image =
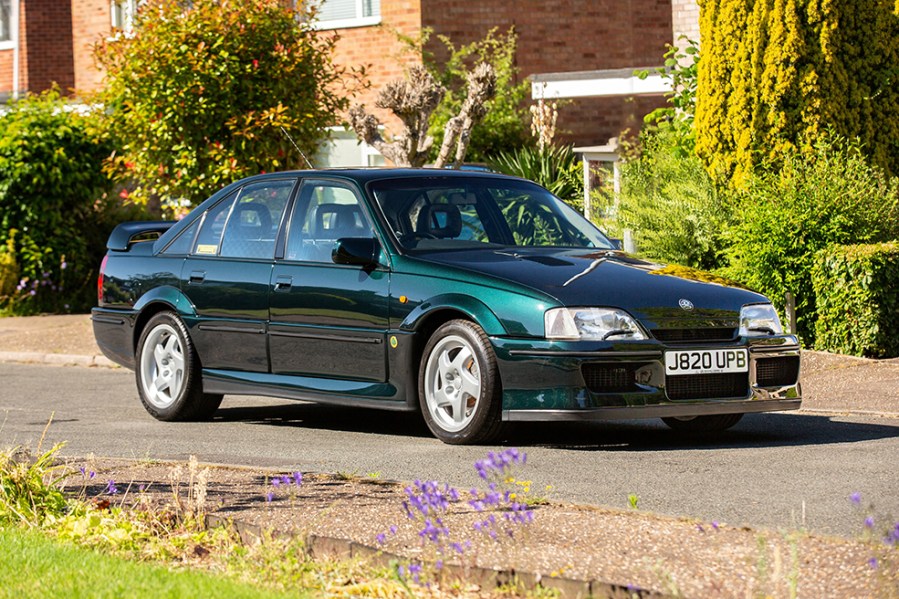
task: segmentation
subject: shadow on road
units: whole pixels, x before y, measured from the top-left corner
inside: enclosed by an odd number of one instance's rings
[[[658,420],[585,423],[516,423],[502,441],[504,445],[536,446],[583,451],[655,451],[690,449],[809,446],[861,442],[879,439],[899,437],[899,420],[883,420],[883,424],[847,420],[842,417],[788,413],[746,415],[734,428],[721,433],[700,435],[672,431]],[[304,403],[288,403],[280,405],[223,407],[216,413],[215,421],[250,423],[269,426],[307,428],[421,438],[431,437],[419,414]]]

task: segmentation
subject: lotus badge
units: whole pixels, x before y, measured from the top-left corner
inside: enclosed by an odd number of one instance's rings
[[[686,299],[680,299],[678,303],[681,308],[686,311],[692,311],[694,308],[694,304],[690,301]]]

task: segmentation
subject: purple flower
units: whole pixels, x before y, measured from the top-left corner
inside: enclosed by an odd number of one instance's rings
[[[376,539],[377,543],[381,545],[385,544],[386,540],[386,535],[383,533],[379,533],[376,537]]]
[[[88,478],[91,479],[93,479],[95,476],[95,472],[90,470]]]
[[[291,478],[287,475],[283,475],[281,478],[281,483],[286,486],[290,484],[291,482]]]
[[[864,523],[865,527],[871,529],[869,528],[873,528],[874,524],[874,518],[871,516],[869,516],[865,518]]]
[[[857,506],[860,505],[861,501],[861,493],[857,492],[853,492],[849,497],[851,503]]]
[[[266,494],[266,499],[267,503],[271,503],[272,502],[274,497],[274,493],[270,491]]]
[[[873,557],[868,560],[868,564],[872,569],[876,569],[878,566],[878,561],[876,557]]]
[[[83,477],[85,476],[86,472],[86,468],[83,466],[82,465],[79,469],[82,476]]]
[[[280,479],[276,477],[274,478],[273,478],[271,482],[274,487],[279,487],[281,483]]]
[[[109,480],[105,492],[110,495],[114,495],[119,493],[117,488],[114,480]]]
[[[719,524],[717,521],[713,521],[711,524],[714,530],[718,531],[719,529]]]
[[[67,267],[67,263],[64,261],[63,260],[60,264],[60,268],[61,270],[65,270]]]
[[[33,297],[34,296],[36,295],[36,290],[33,289],[29,291],[29,295]]]
[[[293,474],[293,478],[294,482],[297,487],[301,486],[301,485],[303,481],[303,476],[301,472],[294,472]]]
[[[141,493],[145,491],[146,487],[146,486],[142,484],[140,485],[139,486],[139,492],[141,492]]]
[[[397,526],[393,525],[391,526],[390,526],[389,530],[392,535],[396,535],[398,530]]]

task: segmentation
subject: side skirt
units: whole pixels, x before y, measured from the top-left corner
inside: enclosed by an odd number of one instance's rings
[[[253,395],[340,405],[367,407],[398,411],[415,411],[404,401],[397,398],[397,389],[389,383],[377,383],[328,379],[312,377],[279,375],[230,371],[225,370],[203,369],[203,388],[206,393],[238,395]]]

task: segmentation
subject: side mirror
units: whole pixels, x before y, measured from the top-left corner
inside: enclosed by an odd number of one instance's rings
[[[380,251],[380,246],[376,239],[372,238],[360,238],[348,237],[338,239],[333,247],[331,256],[333,263],[338,264],[355,265],[364,267],[377,265]]]

